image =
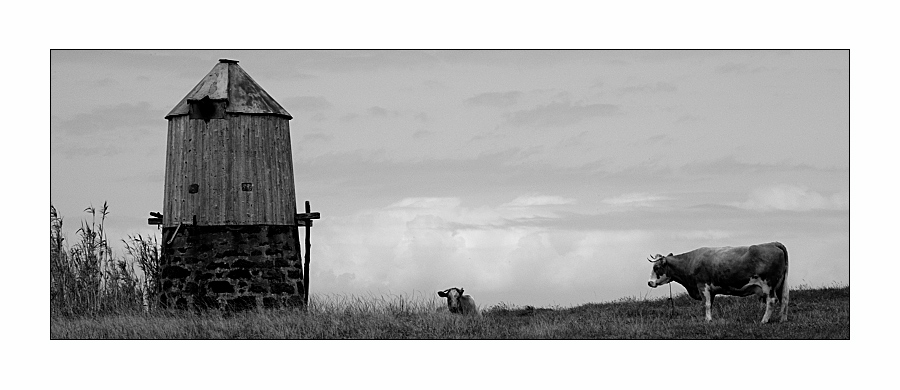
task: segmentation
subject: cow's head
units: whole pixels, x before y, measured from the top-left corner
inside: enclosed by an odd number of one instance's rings
[[[648,259],[653,265],[648,286],[653,288],[668,283],[672,280],[670,275],[668,275],[668,262],[667,258],[673,256],[671,252],[667,257],[660,254],[653,255]]]
[[[447,298],[447,303],[450,313],[456,313],[461,311],[460,303],[460,299],[463,295],[464,289],[460,288],[453,287],[443,291],[438,291],[438,296]]]

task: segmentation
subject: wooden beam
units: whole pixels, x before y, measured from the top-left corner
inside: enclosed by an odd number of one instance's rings
[[[154,218],[148,218],[148,224],[151,225],[160,225],[163,223],[161,217],[156,217]]]
[[[305,259],[303,276],[304,278],[304,287],[305,291],[304,294],[305,306],[308,310],[309,300],[309,283],[310,279],[309,275],[310,253],[311,244],[310,241],[310,229],[312,225],[312,220],[305,220],[309,222],[309,224],[305,225]],[[309,201],[305,201],[305,208],[306,214],[311,214],[311,210]]]
[[[300,213],[296,214],[295,218],[296,220],[315,219],[320,219],[320,213],[318,212],[309,212],[307,213]]]

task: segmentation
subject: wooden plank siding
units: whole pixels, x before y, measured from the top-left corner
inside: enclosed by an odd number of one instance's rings
[[[168,127],[163,216],[163,227],[176,226],[180,223],[191,224],[196,214],[197,225],[295,225],[296,204],[288,118],[260,115],[228,115],[223,119],[212,119],[208,122],[201,119],[191,119],[186,115],[170,117]],[[252,183],[252,191],[242,191],[242,183]],[[190,184],[198,184],[198,193],[189,193]]]

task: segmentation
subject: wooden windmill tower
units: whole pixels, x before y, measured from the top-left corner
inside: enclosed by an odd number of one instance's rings
[[[303,304],[307,295],[297,223],[309,226],[318,213],[297,214],[289,126],[290,114],[280,105],[233,60],[222,59],[167,115],[168,127],[163,214],[151,213],[150,223],[162,224],[163,235],[160,283],[160,301],[164,306],[239,309]]]

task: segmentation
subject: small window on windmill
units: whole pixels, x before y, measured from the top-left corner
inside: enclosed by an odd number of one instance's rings
[[[225,115],[225,101],[212,100],[207,96],[199,100],[189,100],[188,102],[190,107],[189,111],[190,119],[202,119],[207,122],[211,119],[222,119]]]

